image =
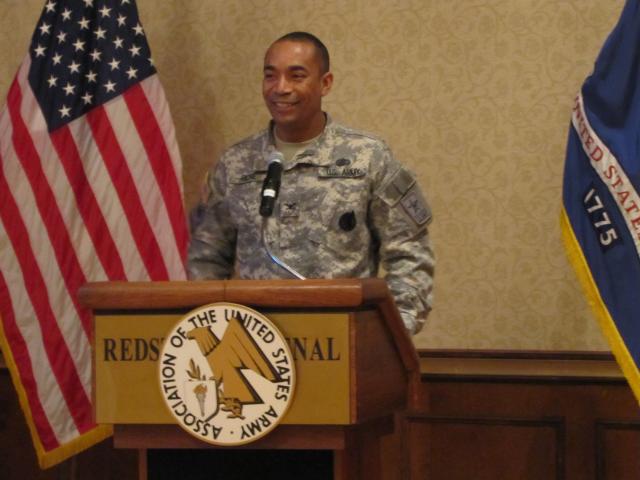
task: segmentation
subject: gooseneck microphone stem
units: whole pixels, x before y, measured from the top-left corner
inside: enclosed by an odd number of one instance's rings
[[[273,213],[274,208],[279,192],[283,167],[284,158],[281,152],[275,151],[269,156],[267,171],[262,187],[261,194],[261,200],[259,212],[262,217],[261,236],[262,244],[271,260],[276,264],[298,279],[304,280],[306,278],[294,269],[285,263],[273,254],[266,240],[266,229],[268,220]]]
[[[285,263],[272,253],[267,241],[265,233],[268,220],[268,216],[264,216],[262,221],[261,234],[262,243],[268,255],[272,261],[292,275],[297,278],[301,280],[307,279],[294,269]]]

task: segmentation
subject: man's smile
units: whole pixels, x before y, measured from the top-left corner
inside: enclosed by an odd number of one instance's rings
[[[300,102],[294,101],[285,101],[287,102],[279,101],[271,101],[272,105],[276,106],[278,108],[286,108],[294,106],[298,104]]]

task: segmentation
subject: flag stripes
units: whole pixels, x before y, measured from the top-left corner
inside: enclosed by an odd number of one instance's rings
[[[97,145],[93,142],[91,128],[86,121],[72,122],[67,126],[72,140],[71,146],[78,149],[81,159],[92,159],[90,163],[85,161],[83,166],[90,189],[97,201],[97,209],[91,212],[92,218],[98,218],[106,230],[102,232],[98,231],[98,236],[107,234],[112,238],[117,250],[119,258],[123,266],[125,277],[127,279],[137,278],[141,280],[149,280],[148,275],[137,248],[132,231],[127,221],[123,221],[126,216],[106,166],[102,159]],[[60,129],[52,132],[52,137],[56,137]],[[106,257],[108,265],[112,261],[112,257]],[[116,278],[106,277],[105,280],[115,280]]]
[[[110,175],[126,217],[147,272],[149,278],[153,280],[168,280],[168,273],[164,263],[156,260],[162,257],[157,240],[153,233],[148,219],[145,214],[141,198],[136,188],[135,183],[127,164],[125,155],[117,141],[113,129],[103,106],[99,106],[87,113],[85,117],[91,129],[94,140]]]
[[[86,280],[76,256],[60,213],[51,188],[43,172],[40,158],[19,111],[22,100],[22,95],[16,79],[10,89],[7,103],[13,129],[12,139],[16,155],[30,183],[35,194],[35,200],[57,260],[61,270],[66,272],[63,278],[69,292],[75,292]],[[72,301],[81,318],[82,325],[86,333],[90,333],[90,312],[81,309],[75,296]],[[17,217],[20,211],[16,210]]]
[[[164,201],[168,195],[163,185],[157,180],[151,160],[157,153],[146,149],[136,124],[135,113],[129,106],[129,102],[123,101],[118,101],[105,104],[105,111],[113,128],[114,135],[120,145],[127,145],[127,151],[125,158],[128,168],[137,180],[136,185],[146,216],[156,221],[150,222],[150,226],[161,250],[165,256],[165,263],[167,267],[182,265],[184,256],[180,251],[181,246],[176,236],[171,233],[173,226],[171,219],[174,215],[184,218],[182,211],[171,212],[172,206]],[[141,158],[149,158],[149,162],[131,162],[129,158]],[[157,144],[165,144],[161,137],[155,137],[159,140],[148,139]],[[177,181],[172,169],[164,175],[170,175]],[[179,189],[173,191],[172,195],[183,195]],[[167,207],[159,210],[153,206],[163,204]],[[138,121],[148,123],[153,116]],[[147,101],[143,96],[139,101]],[[164,165],[172,163],[165,160]],[[183,205],[179,200],[180,209]],[[127,96],[128,90],[123,96]]]
[[[181,200],[182,192],[173,170],[165,169],[164,165],[170,163],[171,159],[157,122],[148,121],[149,118],[154,118],[154,113],[139,83],[126,91],[123,96],[126,102],[139,135],[143,143],[166,206],[168,211],[172,229],[180,252],[186,253],[187,243],[187,233],[182,224],[178,223],[177,219],[184,218],[184,210]]]
[[[44,384],[43,380],[36,377],[27,343],[19,332],[15,317],[8,285],[0,270],[0,304],[8,306],[3,311],[3,318],[5,337],[11,341],[13,354],[20,378],[25,390],[31,392],[37,392],[39,384]],[[58,446],[57,438],[46,414],[39,395],[30,395],[26,397],[33,420],[32,424],[38,429],[37,433],[45,449],[52,450]]]
[[[24,279],[24,292],[29,299],[39,326],[38,331],[42,334],[41,347],[47,356],[41,360],[47,359],[48,367],[55,378],[69,409],[69,413],[78,429],[86,425],[87,416],[91,411],[91,405],[78,374],[51,307],[45,282],[35,256],[26,226],[22,220],[17,202],[9,195],[5,195],[0,206],[0,218],[16,255],[16,259]],[[0,169],[0,191],[10,191],[3,169]],[[19,328],[17,334],[22,334],[20,341],[30,337],[31,326],[26,324],[25,333]],[[9,314],[15,317],[15,312],[10,309],[10,305],[3,306],[3,318]],[[41,384],[45,387],[50,380]]]
[[[55,131],[51,136],[52,145],[56,152],[67,177],[78,179],[70,185],[75,197],[75,203],[94,248],[104,273],[91,275],[92,278],[108,278],[112,280],[124,280],[126,277],[123,264],[113,238],[102,215],[94,192],[89,188],[90,184],[82,165],[82,161],[76,145],[71,134],[69,127],[65,126]],[[96,270],[97,264],[85,262],[85,264],[94,265]],[[89,275],[89,271],[84,273]]]

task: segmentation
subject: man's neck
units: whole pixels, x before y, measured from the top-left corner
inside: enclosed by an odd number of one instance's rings
[[[324,112],[319,112],[319,114],[315,116],[309,124],[303,128],[289,128],[276,125],[274,128],[274,132],[280,140],[290,143],[301,143],[312,139],[320,135],[323,131],[327,121]]]

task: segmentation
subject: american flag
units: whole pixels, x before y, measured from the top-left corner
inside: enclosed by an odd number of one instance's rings
[[[79,305],[76,295],[79,287],[90,280],[185,280],[184,259],[188,237],[182,200],[181,163],[170,112],[150,54],[150,50],[133,0],[48,0],[39,19],[28,52],[11,85],[0,118],[0,344],[26,415],[41,467],[51,466],[109,435],[109,429],[93,424],[91,397],[91,313]]]

